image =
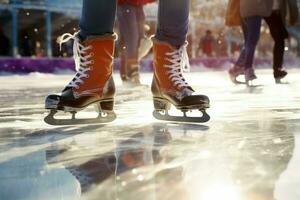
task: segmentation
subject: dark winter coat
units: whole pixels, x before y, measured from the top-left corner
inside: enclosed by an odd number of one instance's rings
[[[297,0],[280,0],[280,8],[282,17],[284,22],[289,25],[295,25],[298,21],[299,16],[299,12],[298,7]]]
[[[255,16],[267,17],[271,15],[273,6],[273,0],[240,0],[240,9],[241,17],[243,18]]]
[[[120,5],[125,4],[129,4],[135,6],[142,6],[149,3],[155,2],[157,0],[118,0],[118,4]]]

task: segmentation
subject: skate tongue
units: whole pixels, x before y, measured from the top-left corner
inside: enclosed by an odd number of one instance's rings
[[[190,87],[186,87],[186,89],[185,87],[183,91],[186,95],[187,96],[193,95],[191,94],[195,91]]]
[[[79,39],[80,42],[84,42],[82,41],[86,40],[87,37],[85,37],[81,34],[83,33],[78,32],[80,33],[77,35]]]
[[[72,87],[65,87],[62,92],[62,93],[69,92],[67,91],[72,90]]]
[[[189,89],[189,90],[193,92],[191,93],[195,92],[192,87],[188,86],[187,89]]]
[[[193,92],[194,92],[192,88],[188,87],[185,88],[181,91],[176,92],[176,97],[180,100],[181,100],[186,97],[189,96],[191,96]]]

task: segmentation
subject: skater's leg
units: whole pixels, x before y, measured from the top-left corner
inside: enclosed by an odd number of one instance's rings
[[[237,61],[236,60],[235,67],[240,67],[244,68],[245,62],[245,49],[244,46],[241,50],[240,54]]]
[[[189,4],[189,0],[159,0],[158,29],[155,37],[153,40],[154,64],[154,74],[152,86],[152,91],[155,109],[154,116],[158,119],[162,120],[187,122],[205,122],[209,120],[209,116],[204,112],[209,106],[209,98],[204,95],[193,95],[194,90],[191,88],[183,77],[182,69],[188,66],[189,68],[189,61],[186,46],[186,36],[188,28]],[[167,115],[171,104],[184,113],[184,117],[178,117]],[[186,112],[190,110],[199,110],[204,114],[200,117],[187,117]]]
[[[138,58],[139,61],[148,54],[152,47],[152,44],[151,37],[147,37],[145,33],[145,15],[143,7],[142,6],[138,8],[137,15],[137,21],[139,33]]]
[[[124,42],[126,53],[128,59],[135,59],[137,56],[138,39],[139,33],[136,15],[136,9],[138,9],[134,6],[129,5],[125,4],[126,5],[119,6],[117,11],[119,24],[120,34]]]
[[[245,77],[246,81],[250,81],[256,79],[256,74],[255,76],[253,66],[254,56],[256,48],[260,35],[260,31],[262,18],[258,16],[254,16],[256,17],[250,17],[243,19],[245,22],[247,29],[247,37],[245,43]]]
[[[83,8],[82,17],[80,25],[81,30],[79,36],[78,33],[73,34],[64,34],[61,38],[61,44],[73,39],[73,51],[77,73],[65,88],[60,95],[53,94],[48,96],[46,99],[45,108],[51,110],[49,115],[45,119],[46,122],[53,125],[65,125],[74,124],[97,123],[109,122],[115,119],[115,115],[113,111],[115,88],[112,76],[112,69],[114,50],[114,45],[116,37],[113,33],[114,15],[116,7],[115,0],[83,0]],[[92,104],[97,105],[99,116],[94,119],[76,119],[75,113],[87,107]],[[59,110],[72,113],[72,119],[55,119],[54,115]],[[102,113],[106,113],[106,115],[102,115]]]
[[[242,25],[241,26],[244,38],[244,46],[241,51],[239,57],[237,61],[234,65],[234,67],[230,68],[229,71],[229,75],[232,82],[237,84],[240,83],[244,83],[239,81],[238,82],[237,77],[240,75],[244,74],[245,68],[244,70],[246,58],[245,44],[247,40],[248,32],[247,33],[247,28],[246,24],[242,21]]]
[[[254,56],[256,48],[260,35],[261,21],[261,17],[250,17],[245,19],[244,18],[247,29],[247,36],[245,42],[245,69],[252,68],[253,64]]]
[[[127,76],[126,70],[127,66],[126,57],[126,51],[124,43],[124,39],[123,39],[121,34],[120,33],[118,40],[119,38],[119,49],[120,65],[120,75],[122,82],[127,81],[128,77]]]
[[[190,0],[159,0],[158,22],[156,36],[154,37],[160,41],[168,42],[170,44],[177,47],[181,46],[185,43],[186,39],[186,35],[188,31],[189,15],[189,6]]]
[[[136,18],[137,20],[138,32],[139,38],[139,42],[138,47],[140,44],[141,39],[145,37],[145,15],[144,11],[143,6],[141,6],[137,8]]]
[[[242,49],[238,59],[236,63],[235,62],[235,66],[244,68],[245,64],[245,60],[246,56],[245,51],[245,43],[244,44],[244,45]],[[246,24],[242,22],[242,25],[241,26],[244,39],[244,41],[248,40],[247,39],[247,28]]]
[[[281,15],[279,10],[277,11],[273,11],[271,16],[264,18],[268,25],[270,30],[271,35],[274,41],[273,56],[273,65],[274,77],[275,79],[280,78],[278,79],[282,78],[287,75],[287,72],[283,71],[282,68],[284,56],[284,50],[285,44],[284,40],[288,37],[288,33],[282,20]]]
[[[116,8],[116,0],[83,0],[82,15],[81,14],[80,25],[80,35],[84,38],[88,36],[95,35],[103,35],[108,33],[112,34],[115,20]]]
[[[237,80],[237,77],[243,74],[244,74],[245,70],[244,65],[245,67],[245,60],[246,58],[245,49],[244,47],[241,51],[241,52],[237,61],[234,65],[234,66],[230,68],[228,72],[230,77],[231,81],[236,84],[242,84],[245,82],[241,82]]]
[[[124,47],[124,56],[126,64],[126,73],[129,81],[135,82],[139,83],[139,76],[138,72],[139,68],[138,63],[138,55],[139,33],[137,18],[137,15],[139,7],[133,6],[128,4],[124,4],[124,5],[119,6],[117,11],[119,24],[120,34],[123,40]]]

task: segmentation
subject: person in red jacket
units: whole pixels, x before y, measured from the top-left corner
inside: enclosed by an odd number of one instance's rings
[[[139,46],[150,40],[146,38],[144,30],[145,20],[145,16],[143,8],[146,4],[157,0],[119,0],[118,3],[117,17],[118,17],[120,36],[120,53],[121,51],[120,74],[121,78],[124,84],[129,85],[140,85],[139,66]],[[147,45],[146,51],[151,49],[151,45]]]

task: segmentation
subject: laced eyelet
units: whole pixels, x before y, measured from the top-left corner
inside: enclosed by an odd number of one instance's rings
[[[78,32],[73,35],[69,34],[64,34],[61,39],[60,44],[64,43],[70,40],[74,40],[73,47],[73,52],[75,63],[75,68],[77,72],[75,78],[67,85],[75,89],[79,89],[80,85],[84,85],[84,81],[81,79],[85,78],[89,78],[91,76],[86,72],[93,69],[91,65],[95,62],[93,59],[89,59],[93,56],[94,56],[94,52],[90,51],[87,50],[92,49],[93,49],[92,43],[88,41],[87,41],[83,43],[82,44],[78,36]]]
[[[186,52],[186,48],[187,47],[183,46],[178,50],[173,51],[175,52],[166,53],[165,56],[164,60],[167,61],[168,61],[169,65],[164,65],[164,66],[166,69],[165,73],[168,77],[171,82],[176,89],[180,90],[184,89],[188,85],[183,77],[182,73],[185,69],[186,68],[190,69],[189,63],[188,56]]]
[[[88,67],[90,68],[90,72],[91,71],[94,69],[93,66]]]

